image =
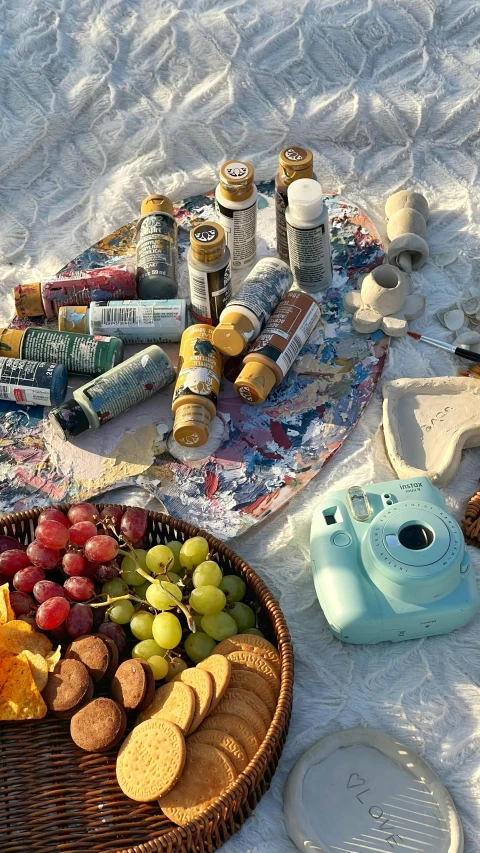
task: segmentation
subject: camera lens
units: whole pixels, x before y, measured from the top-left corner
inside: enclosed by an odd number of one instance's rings
[[[403,528],[398,534],[398,538],[402,546],[411,550],[421,550],[429,546],[433,541],[434,536],[431,530],[423,525],[419,524],[414,524]]]

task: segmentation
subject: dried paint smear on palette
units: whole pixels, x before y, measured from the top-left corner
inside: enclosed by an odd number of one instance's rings
[[[354,284],[358,276],[383,262],[384,250],[374,225],[356,205],[332,194],[325,199],[329,208],[334,271],[332,287],[321,295],[322,321],[301,351],[290,373],[261,406],[251,408],[232,392],[239,366],[233,360],[226,364],[214,429],[221,443],[207,458],[192,462],[179,457],[168,438],[172,425],[170,388],[95,433],[88,433],[58,447],[41,420],[42,409],[21,409],[4,404],[0,419],[0,510],[12,512],[54,502],[84,500],[114,486],[140,484],[163,502],[170,514],[187,520],[194,516],[200,526],[225,539],[241,533],[268,516],[304,487],[337,451],[359,419],[374,390],[382,369],[389,341],[378,332],[369,337],[356,335],[342,304],[343,296]],[[130,222],[71,261],[65,269],[74,270],[123,263],[134,252],[135,224]],[[214,194],[188,198],[174,206],[179,226],[180,297],[188,296],[186,254],[189,244],[189,228],[213,216]],[[275,254],[274,182],[259,183],[258,257]],[[178,358],[178,344],[164,345],[175,364]],[[29,324],[16,320],[16,326]]]

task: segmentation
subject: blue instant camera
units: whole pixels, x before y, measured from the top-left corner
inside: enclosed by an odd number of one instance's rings
[[[425,478],[391,481],[332,493],[314,511],[311,533],[311,558],[316,593],[332,632],[339,639],[354,644],[405,640],[449,632],[466,624],[478,611],[479,599],[475,579],[459,525],[447,511],[442,494]]]

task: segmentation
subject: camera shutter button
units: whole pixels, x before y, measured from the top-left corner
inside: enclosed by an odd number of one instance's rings
[[[338,532],[333,536],[332,540],[333,544],[339,547],[345,547],[351,544],[352,538],[346,533],[342,532]]]

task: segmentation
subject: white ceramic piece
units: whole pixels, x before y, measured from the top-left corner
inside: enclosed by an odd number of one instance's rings
[[[385,207],[385,212],[387,219],[391,219],[394,214],[399,210],[403,208],[412,208],[416,210],[422,215],[426,222],[428,222],[429,216],[429,206],[427,201],[421,193],[407,190],[400,190],[388,198]]]
[[[459,329],[463,326],[465,317],[464,312],[460,309],[455,309],[450,311],[449,311],[444,314],[444,326],[451,331],[455,331]]]
[[[387,452],[391,463],[399,479],[426,476],[437,486],[442,487],[448,484],[457,471],[463,448],[480,447],[480,383],[477,379],[464,377],[438,377],[419,379],[399,379],[383,384],[383,427]]]
[[[387,223],[387,235],[389,240],[393,240],[405,233],[414,233],[425,239],[426,233],[426,222],[422,214],[413,208],[401,208],[394,213]]]
[[[458,255],[457,251],[451,250],[453,251],[448,251],[436,253],[434,260],[436,265],[442,268],[451,264],[457,259]]]
[[[360,308],[354,315],[352,322],[353,328],[357,331],[364,334],[371,333],[378,330],[380,327],[382,319],[381,315],[377,312],[368,308]]]
[[[401,256],[405,251],[410,257],[412,270],[418,270],[422,268],[427,261],[429,254],[428,246],[425,240],[417,234],[409,233],[405,233],[391,241],[388,247],[388,259],[391,264],[398,265],[403,269]]]
[[[470,316],[475,314],[480,308],[480,300],[475,297],[469,297],[458,300],[458,307],[462,309],[464,313]]]
[[[424,296],[420,294],[410,294],[406,299],[402,309],[404,316],[407,321],[414,320],[421,316],[425,310],[426,301]]]
[[[361,288],[361,298],[363,306],[371,308],[383,315],[392,314],[400,310],[406,298],[406,289],[405,276],[396,268],[388,264],[384,264],[374,268],[369,274],[364,277]]]
[[[384,333],[392,337],[401,337],[407,334],[408,328],[408,323],[402,311],[397,313],[397,314],[386,316],[382,318],[381,324],[381,328]]]
[[[343,298],[343,304],[345,309],[350,313],[355,313],[358,309],[362,307],[362,300],[361,295],[359,291],[348,291]]]
[[[453,342],[455,346],[469,346],[480,343],[480,333],[474,330],[468,330],[456,335],[457,336]]]
[[[318,741],[298,761],[289,774],[284,791],[284,813],[287,832],[301,853],[381,853],[389,851],[423,851],[431,853],[464,853],[463,829],[451,797],[439,778],[426,762],[407,746],[376,730],[358,727],[339,731]]]

